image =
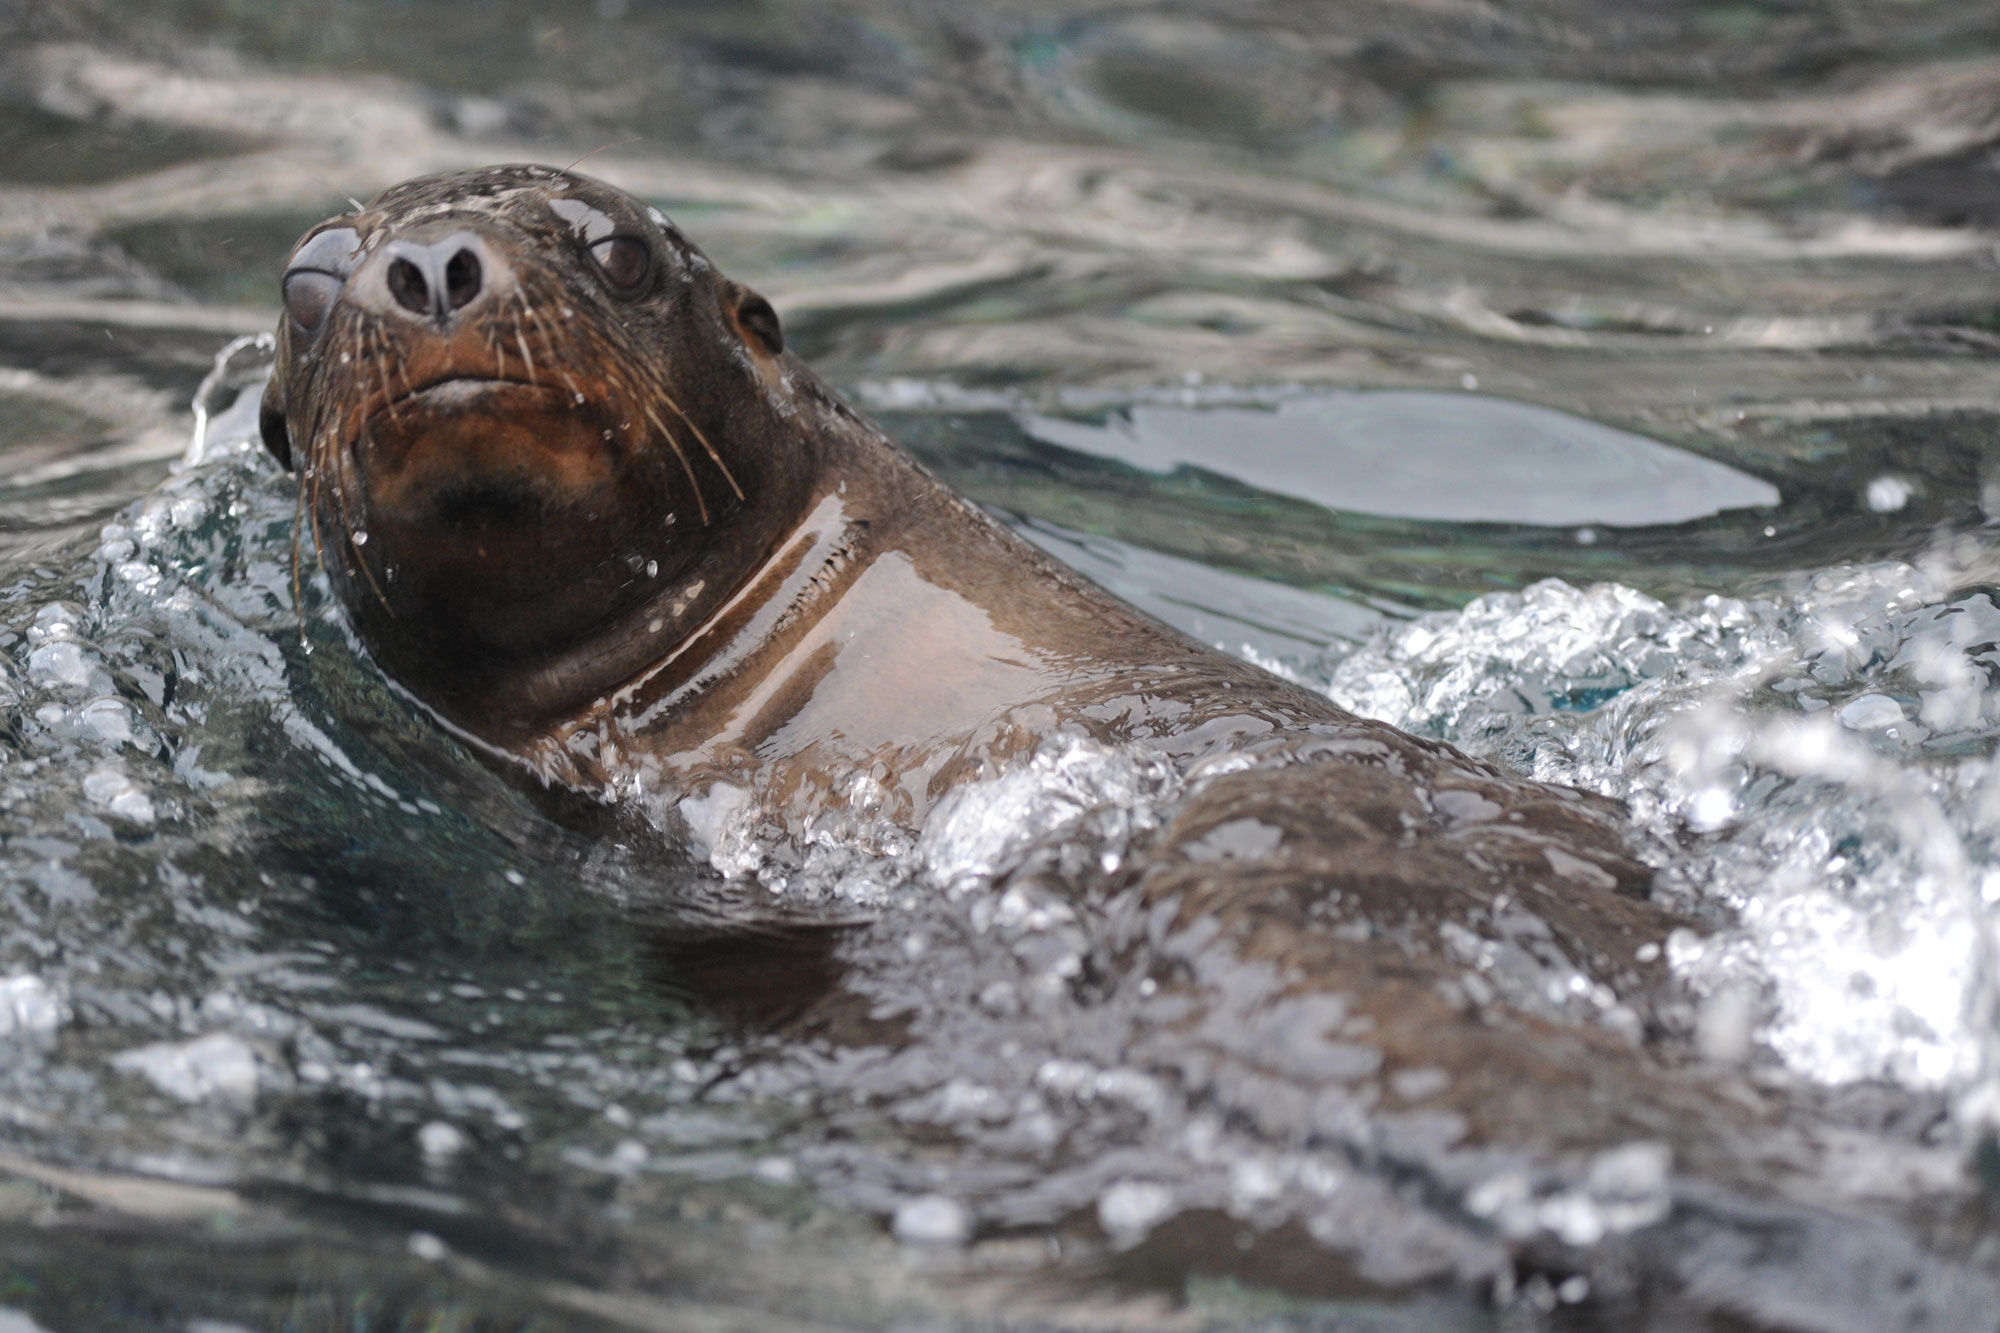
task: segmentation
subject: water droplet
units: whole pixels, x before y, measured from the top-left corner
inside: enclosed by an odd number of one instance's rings
[[[122,1052],[112,1057],[113,1067],[142,1076],[163,1092],[184,1102],[222,1101],[246,1106],[254,1100],[257,1088],[256,1057],[247,1043],[233,1034],[218,1031],[183,1043],[160,1043]]]
[[[19,974],[0,981],[0,1036],[18,1033],[45,1033],[54,1031],[63,1022],[64,1012],[61,1002],[42,979],[32,974]]]
[[[971,1219],[959,1202],[940,1195],[928,1195],[906,1201],[897,1208],[892,1221],[892,1232],[898,1240],[911,1245],[962,1245],[971,1235]]]
[[[1734,799],[1730,791],[1719,787],[1708,787],[1697,793],[1688,808],[1688,823],[1700,831],[1714,831],[1728,824],[1736,812]]]
[[[1110,1186],[1098,1199],[1097,1212],[1100,1225],[1116,1244],[1124,1246],[1136,1243],[1174,1211],[1176,1202],[1173,1192],[1166,1186],[1155,1182],[1121,1181]]]
[[[1902,510],[1913,496],[1914,488],[1906,479],[1891,475],[1882,475],[1870,481],[1866,489],[1865,498],[1869,509],[1877,513],[1890,513]]]
[[[449,1122],[437,1120],[426,1123],[417,1131],[417,1138],[420,1150],[427,1159],[440,1160],[455,1156],[467,1146],[467,1139],[463,1132]]]

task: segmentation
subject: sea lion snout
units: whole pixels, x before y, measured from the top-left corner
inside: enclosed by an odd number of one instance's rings
[[[389,242],[356,273],[351,299],[370,313],[389,315],[399,313],[445,326],[479,302],[503,297],[515,288],[513,269],[495,245],[473,230],[455,226],[441,235],[402,235]]]
[[[349,278],[340,300],[362,315],[393,322],[404,328],[406,336],[422,337],[427,333],[447,334],[518,294],[517,267],[505,242],[479,228],[449,221],[400,232],[374,247]]]

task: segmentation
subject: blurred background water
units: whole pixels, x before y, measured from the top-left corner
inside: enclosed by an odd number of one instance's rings
[[[942,4],[913,1],[0,3],[0,1306],[41,1328],[1194,1328],[1993,1327],[2000,1054],[1995,1026],[2000,628],[1992,518],[2000,513],[2000,6],[1936,0],[1707,2]],[[1389,1170],[1200,1104],[1121,1052],[1144,1004],[1008,998],[1069,955],[1060,911],[979,891],[1038,849],[1115,847],[1166,795],[1142,756],[1061,750],[915,847],[737,842],[664,851],[613,816],[556,818],[425,723],[351,646],[316,579],[293,605],[289,487],[251,443],[260,349],[223,345],[276,324],[275,273],[303,227],[410,174],[495,161],[572,162],[650,199],[780,311],[791,344],[946,479],[1088,574],[1167,620],[1363,711],[1538,775],[1623,797],[1665,898],[1707,926],[1658,942],[1677,973],[1689,1056],[1782,1101],[1795,1160],[1858,1227],[1782,1262],[1636,1157],[1608,1157],[1573,1191],[1529,1198],[1522,1162],[1489,1162],[1485,1188],[1427,1197]],[[760,966],[845,987],[898,1037],[780,1034],[736,1011]],[[750,957],[702,932],[773,901],[874,926]],[[1673,1283],[1615,1290],[1627,1232],[1664,1254]],[[1502,1243],[1549,1233],[1573,1249],[1568,1267],[1516,1267]]]

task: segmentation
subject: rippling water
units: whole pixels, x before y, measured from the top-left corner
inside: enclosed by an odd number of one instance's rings
[[[82,2],[0,23],[0,1012],[0,1318],[72,1327],[1986,1328],[1995,1326],[2000,852],[1995,310],[2000,308],[1999,15],[1983,6],[1381,6],[1106,8],[407,6],[324,5],[311,21],[168,4],[142,17]],[[914,839],[840,811],[801,833],[716,805],[668,845],[637,811],[565,806],[479,765],[384,681],[348,636],[308,556],[295,578],[290,487],[252,444],[261,348],[223,345],[273,324],[275,267],[306,223],[409,173],[494,160],[567,160],[610,143],[588,168],[661,204],[729,270],[771,296],[796,344],[933,468],[1061,557],[1158,616],[1365,713],[1531,774],[1622,798],[1662,899],[1691,923],[1650,946],[1674,974],[1648,1040],[1755,1121],[1729,1170],[1685,1170],[1653,1137],[1591,1144],[1566,1158],[1462,1149],[1431,1099],[1449,1070],[1376,1080],[1366,1025],[1247,966],[1215,972],[1215,1043],[1244,1059],[1195,1078],[1185,1012],[1098,957],[1117,910],[1057,890],[1140,845],[1193,780],[1157,756],[1056,735],[1021,769],[960,791]],[[1465,935],[1462,985],[1583,1032],[1639,1023],[1578,961]]]

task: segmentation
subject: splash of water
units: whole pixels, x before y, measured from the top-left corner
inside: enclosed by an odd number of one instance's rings
[[[1625,799],[1661,873],[1661,890],[1723,922],[1714,936],[1675,935],[1667,955],[1704,1004],[1696,1026],[1702,1049],[1714,1058],[1742,1058],[1759,1048],[1800,1078],[1833,1085],[1871,1079],[1955,1092],[1970,1125],[1990,1125],[1999,1052],[1994,1023],[1996,931],[2000,931],[2000,849],[1991,833],[2000,791],[1993,751],[2000,715],[2000,615],[1977,549],[1917,564],[1840,567],[1790,581],[1753,600],[1708,597],[1673,607],[1614,584],[1580,589],[1552,580],[1389,630],[1323,673],[1330,694],[1356,711],[1452,741],[1537,776]]]

